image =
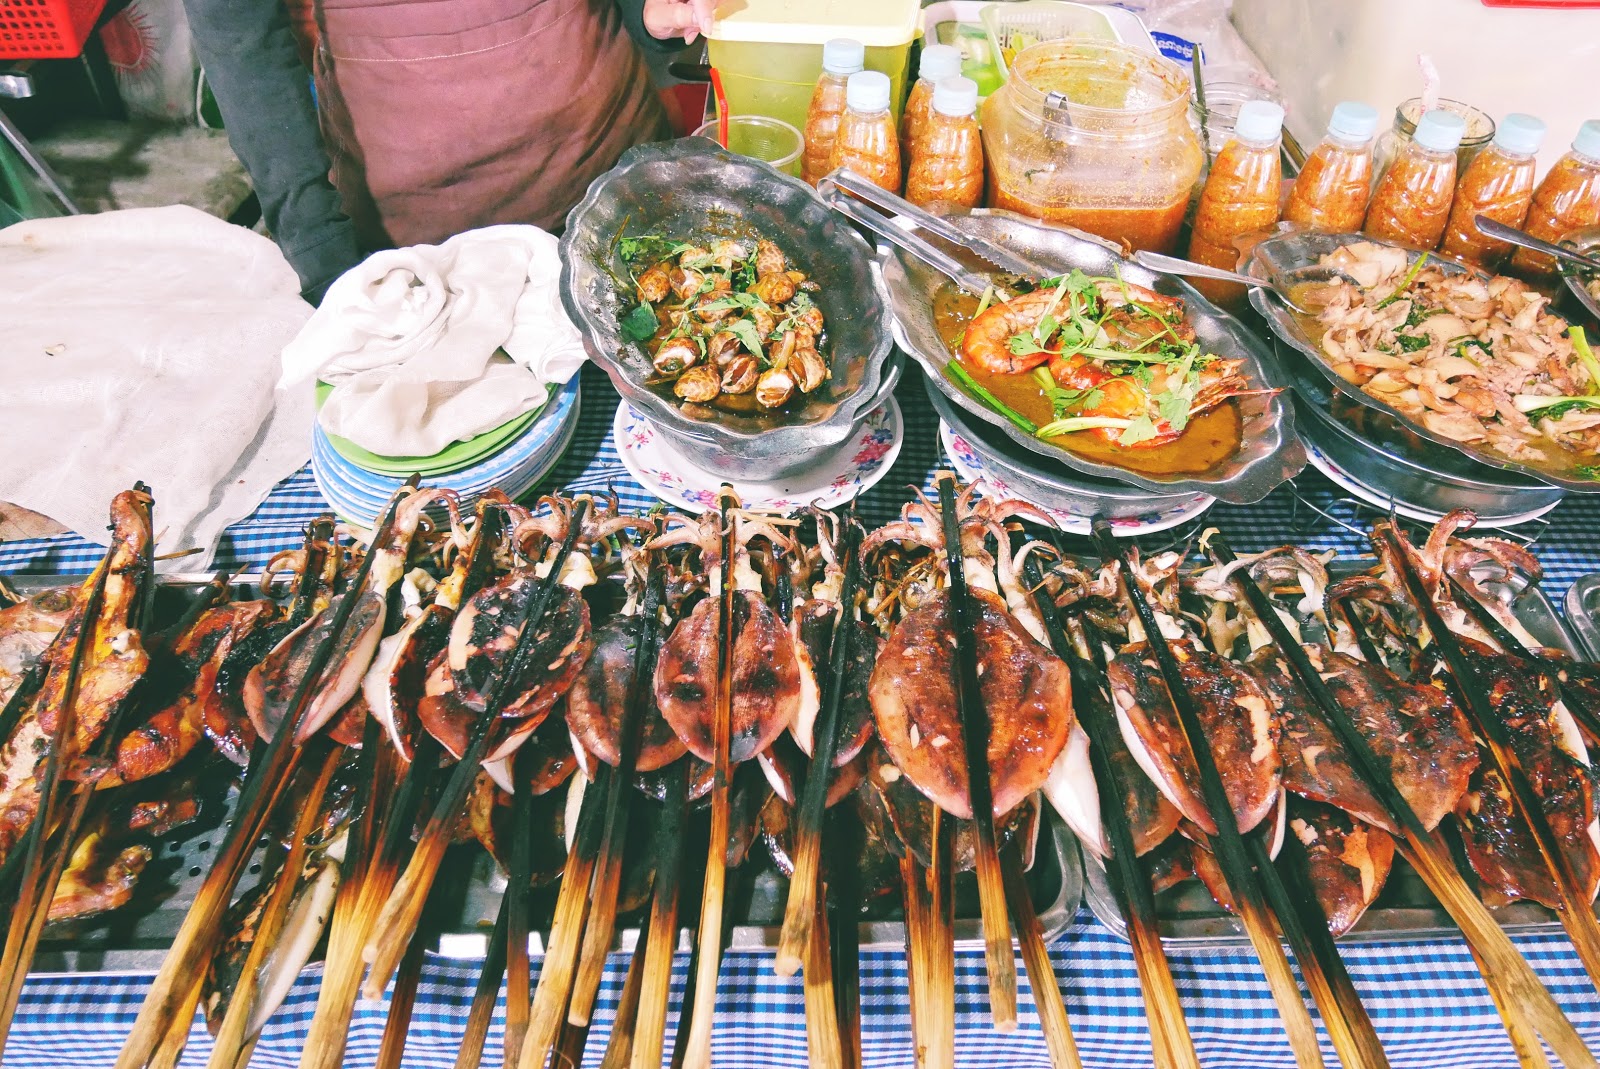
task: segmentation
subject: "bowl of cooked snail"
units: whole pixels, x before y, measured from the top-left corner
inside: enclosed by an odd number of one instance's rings
[[[894,375],[886,370],[891,344],[882,286],[870,246],[804,184],[763,163],[732,154],[702,137],[636,147],[594,184],[569,216],[562,244],[562,302],[585,336],[589,355],[606,370],[622,397],[649,419],[692,463],[731,478],[771,480],[814,463],[820,454],[849,440],[855,427],[892,391]]]

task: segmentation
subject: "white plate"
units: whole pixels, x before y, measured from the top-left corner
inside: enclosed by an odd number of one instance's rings
[[[939,425],[940,442],[945,455],[963,481],[977,484],[983,495],[1027,501],[1027,496],[1011,488],[1002,475],[987,470],[975,450],[958,448],[954,440],[954,431],[942,418]],[[1203,494],[1197,499],[1148,516],[1111,519],[1112,533],[1119,537],[1130,537],[1161,532],[1181,525],[1201,516],[1216,500]],[[1062,531],[1070,534],[1086,536],[1091,535],[1091,518],[1028,501],[1052,519]]]
[[[848,502],[881,480],[897,459],[904,435],[901,411],[892,396],[866,417],[852,442],[829,454],[829,462],[774,483],[732,482],[743,506],[784,512],[807,506],[831,508]],[[714,506],[723,480],[694,466],[667,443],[647,419],[625,402],[619,403],[613,425],[613,438],[622,464],[646,490],[671,505],[698,514]]]
[[[1385,512],[1392,507],[1396,515],[1422,523],[1433,524],[1442,519],[1444,514],[1411,506],[1370,487],[1339,467],[1308,440],[1303,440],[1309,462],[1333,483],[1362,502]],[[1531,511],[1506,517],[1492,518],[1480,518],[1474,526],[1478,528],[1504,529],[1542,517],[1562,502],[1558,500]]]

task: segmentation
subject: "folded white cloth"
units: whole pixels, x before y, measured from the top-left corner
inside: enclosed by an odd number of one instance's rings
[[[560,263],[556,238],[532,225],[500,225],[462,233],[437,246],[422,245],[377,253],[333,282],[316,314],[283,352],[283,383],[296,383],[315,377],[334,385],[318,417],[324,429],[384,456],[429,456],[541,405],[548,397],[547,384],[567,382],[586,358],[580,334],[561,308],[559,289]]]
[[[192,208],[175,206],[22,222],[0,231],[0,424],[5,456],[0,461],[0,498],[51,517],[92,541],[106,543],[107,510],[113,496],[141,479],[153,487],[159,552],[201,548],[208,556],[180,558],[167,566],[189,571],[205,567],[223,527],[250,514],[276,483],[306,462],[312,423],[310,389],[275,390],[281,351],[313,311],[300,297],[297,277],[271,240]]]

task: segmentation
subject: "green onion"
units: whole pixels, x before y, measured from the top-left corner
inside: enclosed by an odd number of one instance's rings
[[[995,288],[992,283],[987,286],[973,315],[973,319],[983,314],[985,310],[989,307],[995,295]]]
[[[1126,429],[1134,422],[1130,419],[1112,417],[1080,416],[1057,420],[1034,432],[1036,437],[1047,438],[1090,429]]]
[[[1380,301],[1375,307],[1381,309],[1399,300],[1415,279],[1429,258],[1430,254],[1424,251],[1414,262],[1395,290],[1387,297]]]
[[[1038,425],[1006,405],[980,384],[954,359],[946,363],[946,373],[971,394],[1004,416],[1025,433],[1034,434],[1038,431]]]
[[[1057,384],[1047,369],[1043,365],[1033,369],[1032,375],[1036,382],[1044,389],[1048,391],[1056,388]]]
[[[1600,360],[1597,360],[1586,338],[1584,329],[1580,326],[1573,325],[1568,328],[1567,334],[1574,347],[1575,353],[1583,363],[1591,379],[1591,391],[1600,390]]]

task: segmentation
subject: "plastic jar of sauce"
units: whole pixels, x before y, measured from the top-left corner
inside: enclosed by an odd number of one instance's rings
[[[1075,227],[1137,249],[1172,252],[1203,162],[1201,146],[1188,120],[1189,78],[1173,62],[1113,42],[1079,39],[1044,42],[1025,48],[1013,58],[1009,80],[986,100],[980,116],[989,172],[987,204],[1037,219]]]
[[[1558,242],[1573,230],[1600,225],[1600,120],[1590,119],[1582,124],[1569,152],[1559,159],[1536,188],[1523,228],[1532,235],[1551,242]],[[1519,248],[1511,262],[1513,270],[1536,275],[1554,274],[1557,266],[1553,258]]]
[[[1198,203],[1187,258],[1198,263],[1230,270],[1235,269],[1240,255],[1233,239],[1272,228],[1279,218],[1281,171],[1279,147],[1284,113],[1282,107],[1269,101],[1253,100],[1241,105],[1231,138],[1222,148],[1212,166]]]
[[[804,147],[801,175],[804,181],[814,186],[827,172],[827,164],[847,102],[847,81],[849,76],[864,69],[865,51],[862,43],[851,39],[837,38],[826,42],[823,47],[823,72],[813,93],[802,134]]]
[[[1457,147],[1457,173],[1463,173],[1474,157],[1491,143],[1496,128],[1492,117],[1478,108],[1452,99],[1439,99],[1430,109],[1425,109],[1422,98],[1407,99],[1396,107],[1391,128],[1379,137],[1374,154],[1376,175],[1381,176],[1399,155],[1401,150],[1412,140],[1416,126],[1425,110],[1445,110],[1459,115],[1465,123],[1462,139]]]
[[[890,110],[891,83],[887,75],[874,71],[861,71],[850,76],[847,85],[847,104],[824,174],[843,166],[888,191],[898,194],[901,188],[902,168],[898,137]]]
[[[1426,250],[1436,248],[1447,222],[1455,187],[1458,146],[1466,124],[1459,114],[1438,109],[1425,113],[1418,122],[1412,139],[1402,150],[1388,171],[1378,180],[1363,229],[1369,235]]]
[[[1372,186],[1373,164],[1373,141],[1379,118],[1376,109],[1361,102],[1345,101],[1335,107],[1329,121],[1326,135],[1310,154],[1292,186],[1283,214],[1284,219],[1311,230],[1343,233],[1359,230],[1366,216]]]
[[[981,135],[974,113],[977,105],[978,87],[972,79],[956,77],[939,81],[932,94],[930,115],[920,129],[918,139],[912,146],[905,195],[911,203],[922,206],[940,202],[968,208],[981,204],[984,191],[984,161]]]
[[[1459,180],[1440,251],[1468,261],[1490,271],[1496,271],[1512,250],[1511,244],[1490,238],[1479,232],[1474,219],[1480,213],[1512,227],[1522,227],[1534,193],[1535,160],[1546,131],[1545,123],[1531,115],[1512,113],[1500,122],[1492,145],[1475,157]]]
[[[925,46],[921,52],[919,63],[919,77],[910,90],[902,115],[900,135],[902,158],[910,160],[912,146],[932,111],[932,101],[936,85],[943,80],[961,76],[961,51],[953,45],[934,44]]]

